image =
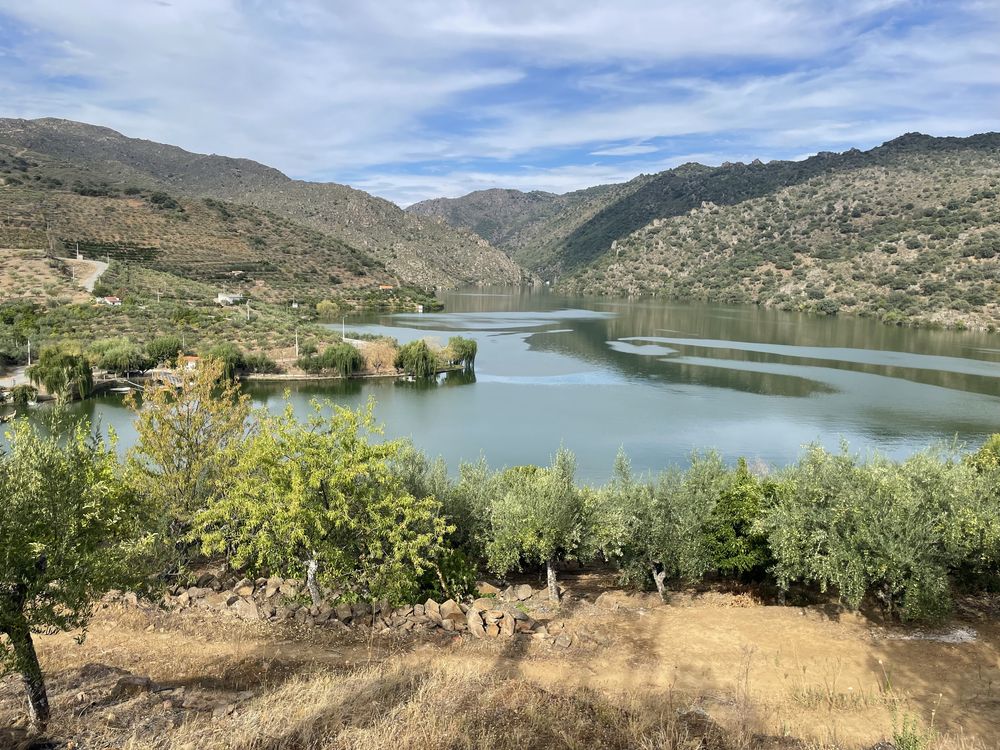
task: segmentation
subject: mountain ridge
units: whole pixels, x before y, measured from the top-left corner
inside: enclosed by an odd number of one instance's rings
[[[408,214],[390,202],[345,185],[294,180],[278,170],[250,159],[193,153],[179,147],[128,137],[110,128],[54,118],[32,120],[0,118],[0,143],[92,168],[93,179],[118,186],[136,186],[193,198],[209,198],[253,206],[284,216],[375,256],[400,281],[427,286],[452,286],[468,283],[517,284],[525,278],[520,269],[504,254],[470,231],[455,230],[439,222]]]
[[[607,184],[561,194],[500,189],[497,193],[478,191],[456,198],[433,199],[411,205],[407,210],[424,216],[435,216],[457,227],[483,231],[482,209],[476,209],[485,197],[518,201],[525,195],[542,195],[547,205],[535,208],[532,215],[521,221],[520,232],[516,236],[493,235],[487,229],[484,235],[529,270],[551,277],[578,270],[610,251],[612,242],[625,237],[654,220],[677,215],[698,207],[705,201],[730,204],[753,198],[819,175],[827,169],[853,169],[912,151],[941,151],[996,146],[1000,141],[1000,133],[987,133],[964,137],[937,137],[911,131],[866,151],[854,148],[841,152],[821,151],[803,160],[727,162],[717,167],[691,162],[654,174],[641,174],[626,182]],[[501,215],[505,209],[502,205],[489,209]]]

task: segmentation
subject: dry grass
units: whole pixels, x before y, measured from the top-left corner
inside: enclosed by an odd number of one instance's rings
[[[880,739],[911,737],[899,750],[983,750],[996,744],[994,700],[988,682],[996,669],[992,630],[977,643],[958,646],[872,637],[870,622],[844,617],[838,622],[798,608],[733,606],[721,595],[705,599],[677,597],[675,604],[650,608],[647,599],[621,597],[614,612],[574,599],[556,616],[579,643],[568,651],[554,650],[532,638],[484,642],[434,631],[420,636],[247,622],[197,609],[181,613],[113,606],[98,611],[86,641],[80,646],[66,633],[37,639],[54,709],[48,736],[54,747],[145,750],[318,750],[322,748],[667,748],[672,750],[867,749]],[[13,726],[23,739],[23,694],[16,678],[0,679],[0,727]],[[115,685],[127,674],[151,677],[153,690],[116,696]],[[0,747],[14,746],[15,736],[0,730]],[[975,663],[984,667],[979,678],[972,674]]]

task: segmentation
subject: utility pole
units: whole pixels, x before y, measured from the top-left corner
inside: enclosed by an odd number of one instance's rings
[[[250,305],[249,298],[246,303],[246,307],[247,319],[248,323],[250,320],[251,313],[250,310]]]
[[[27,364],[30,368],[31,364],[31,343],[29,339],[27,342]]]
[[[297,360],[299,357],[299,342],[298,331],[296,328],[295,333],[295,354]]]

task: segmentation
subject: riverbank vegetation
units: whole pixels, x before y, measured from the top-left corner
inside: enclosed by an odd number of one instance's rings
[[[275,574],[303,579],[311,596],[353,601],[414,602],[432,593],[459,598],[475,595],[475,579],[484,570],[502,578],[516,571],[545,571],[550,599],[559,602],[559,569],[571,561],[601,561],[617,570],[622,583],[669,597],[672,586],[702,580],[753,582],[795,601],[827,591],[849,607],[874,606],[906,622],[936,621],[948,614],[955,592],[995,589],[1000,551],[1000,437],[971,454],[940,446],[898,462],[809,446],[796,464],[779,470],[751,469],[743,462],[728,467],[715,453],[696,454],[687,468],[672,467],[655,477],[635,477],[624,454],[617,456],[613,480],[601,487],[578,484],[572,453],[560,448],[549,465],[491,470],[484,461],[460,466],[455,478],[404,441],[381,439],[370,405],[358,412],[319,402],[306,420],[249,409],[248,399],[223,375],[224,363],[209,361],[194,371],[179,371],[176,385],[148,385],[137,418],[138,440],[123,460],[84,424],[38,427],[22,420],[12,431],[10,452],[0,456],[0,486],[17,508],[0,516],[0,540],[17,554],[0,556],[0,657],[25,676],[39,718],[45,711],[28,630],[34,627],[68,629],[86,625],[88,604],[108,588],[144,582],[152,590],[184,579],[193,562],[206,555],[252,577]],[[128,571],[111,564],[128,552]]]

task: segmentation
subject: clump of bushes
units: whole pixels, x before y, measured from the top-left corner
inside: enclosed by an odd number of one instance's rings
[[[347,377],[361,370],[364,365],[364,359],[361,353],[357,348],[350,344],[342,342],[328,347],[320,354],[310,354],[300,358],[297,363],[300,368],[309,374],[318,374],[326,372],[336,372],[343,377]]]

